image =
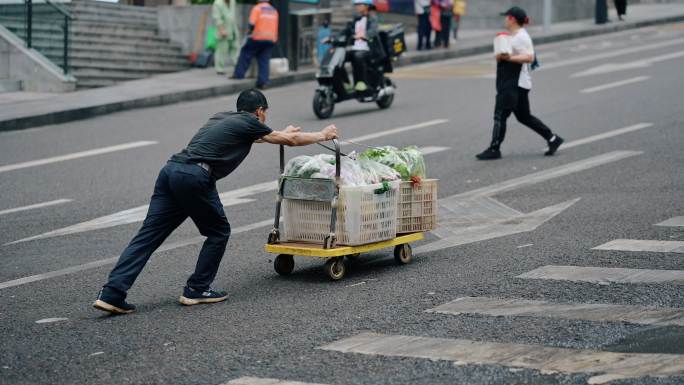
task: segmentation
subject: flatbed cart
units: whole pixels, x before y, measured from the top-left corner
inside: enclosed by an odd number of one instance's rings
[[[413,256],[410,243],[422,240],[424,236],[421,232],[400,235],[392,239],[355,246],[336,246],[336,227],[341,165],[341,157],[340,146],[338,140],[333,140],[336,159],[336,172],[335,179],[312,179],[284,176],[285,161],[284,146],[280,146],[280,174],[274,224],[265,247],[265,252],[277,255],[274,261],[274,270],[281,275],[289,275],[294,269],[294,256],[315,257],[325,259],[324,270],[331,280],[338,280],[343,279],[347,271],[347,265],[345,258],[352,260],[356,259],[361,253],[394,247],[394,258],[396,263],[401,265],[411,263]],[[280,220],[282,203],[283,199],[303,200],[307,201],[326,202],[331,204],[330,232],[325,236],[323,244],[299,242],[280,242]]]

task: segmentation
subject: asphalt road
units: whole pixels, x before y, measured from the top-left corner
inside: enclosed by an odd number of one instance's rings
[[[168,249],[154,256],[128,295],[140,310],[132,316],[106,317],[90,307],[115,258],[140,226],[130,210],[147,204],[157,172],[172,153],[179,151],[213,112],[234,108],[235,96],[118,113],[84,121],[0,134],[0,384],[221,384],[246,376],[327,384],[582,384],[602,373],[588,364],[576,366],[513,362],[520,345],[547,356],[546,349],[557,348],[581,358],[586,351],[633,353],[637,363],[653,354],[668,354],[658,361],[672,360],[670,375],[656,378],[645,363],[629,378],[613,377],[619,384],[684,384],[684,303],[682,250],[675,245],[670,251],[599,250],[593,248],[617,239],[684,242],[684,227],[653,225],[684,214],[684,115],[682,111],[684,24],[657,27],[536,47],[543,67],[534,73],[533,112],[572,144],[551,158],[543,156],[545,142],[512,119],[502,161],[482,163],[473,159],[489,142],[494,93],[493,64],[489,55],[405,68],[395,74],[398,89],[394,105],[388,111],[350,101],[339,105],[330,121],[317,121],[310,110],[314,82],[269,90],[269,124],[277,129],[291,123],[312,131],[334,122],[345,139],[378,133],[363,144],[430,147],[434,152],[426,156],[430,176],[440,179],[439,195],[458,223],[446,221],[441,232],[416,245],[425,248],[410,265],[396,267],[388,251],[370,253],[351,266],[347,279],[331,283],[323,273],[319,259],[296,258],[296,271],[289,277],[279,277],[272,269],[272,256],[262,251],[269,227],[243,228],[273,217],[274,192],[261,184],[278,178],[277,147],[257,144],[244,164],[233,174],[218,183],[219,192],[242,191],[227,195],[226,213],[235,231],[214,286],[230,292],[227,303],[183,308],[176,301],[199,253],[198,232],[189,220],[167,241]],[[424,312],[460,297],[484,297],[575,304],[614,304],[672,310],[680,318],[657,324],[542,314],[497,316],[472,312],[445,314]],[[470,341],[509,356],[486,360],[465,348],[451,349],[460,359],[413,352],[411,343],[402,350],[385,343],[374,354],[318,349],[365,332]],[[630,283],[604,277],[590,283],[589,272],[576,279],[527,279],[518,276],[547,265],[654,270],[656,278],[671,270],[676,278],[651,282],[638,270]],[[32,165],[28,162],[141,141],[140,146]],[[474,209],[468,217],[452,204],[468,197],[484,200],[499,210]],[[320,147],[288,149],[288,155],[321,153]],[[548,216],[543,208],[569,203]],[[512,216],[499,221],[506,205]],[[43,207],[21,209],[48,201]],[[36,323],[53,317],[64,320]]]

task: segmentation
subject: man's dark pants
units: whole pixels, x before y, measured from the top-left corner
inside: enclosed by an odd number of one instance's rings
[[[494,117],[494,126],[491,147],[498,149],[505,138],[507,126],[506,122],[512,112],[520,123],[530,128],[548,141],[553,137],[553,133],[544,123],[530,113],[529,90],[517,86],[515,89],[506,90],[502,90],[497,93]]]
[[[417,34],[418,32],[418,40],[417,49],[421,51],[424,47],[431,50],[431,40],[430,42],[431,29],[429,7],[427,9],[423,14],[417,15],[418,21]]]
[[[194,272],[187,281],[187,286],[200,291],[208,289],[216,275],[228,241],[231,231],[215,186],[215,182],[210,173],[198,165],[168,162],[159,173],[146,217],[140,230],[123,252],[114,268],[111,272],[107,283],[104,288],[106,295],[125,298],[126,293],[142,270],[152,254],[163,242],[187,217],[191,218],[203,236],[207,237],[200,252]]]
[[[271,41],[248,39],[245,44],[241,49],[237,63],[234,72],[234,77],[240,79],[244,78],[253,58],[257,57],[258,71],[257,85],[262,86],[267,85],[269,81],[269,68],[272,51],[275,45],[275,43]]]

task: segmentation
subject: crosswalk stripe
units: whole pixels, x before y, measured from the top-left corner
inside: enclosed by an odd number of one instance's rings
[[[648,284],[664,283],[684,285],[684,270],[656,270],[644,269],[612,268],[568,266],[547,265],[517,276],[517,278],[530,279],[563,280],[563,281],[584,282],[596,283],[605,285],[615,283]]]
[[[684,216],[677,216],[679,217],[674,217],[664,221],[656,224],[656,226],[675,227],[684,227]]]
[[[595,247],[594,250],[606,250],[629,251],[652,252],[661,252],[684,253],[684,241],[669,241],[647,240],[617,239]]]
[[[641,353],[622,353],[564,348],[508,343],[483,342],[463,339],[452,339],[397,335],[387,335],[372,333],[364,333],[320,347],[322,350],[370,355],[418,358],[437,360],[454,361],[460,364],[486,364],[510,367],[534,369],[544,372],[558,372],[567,374],[586,373],[594,375],[589,381],[594,384],[602,383],[618,379],[637,378],[646,376],[663,377],[684,375],[684,355]]]
[[[312,383],[308,383],[296,381],[292,381],[275,379],[269,378],[247,377],[241,377],[236,379],[235,379],[228,382],[222,385],[326,385],[324,384]]]
[[[0,211],[0,215],[10,214],[23,211],[30,210],[57,205],[73,201],[70,199],[58,199],[54,200],[26,206],[3,210]]]
[[[660,325],[671,325],[684,326],[684,309],[647,307],[628,305],[585,303],[555,303],[544,301],[517,299],[503,299],[483,297],[461,297],[447,303],[426,311],[426,312],[456,315],[463,314],[479,314],[491,316],[521,316],[594,321],[619,322],[627,322],[637,324]]]

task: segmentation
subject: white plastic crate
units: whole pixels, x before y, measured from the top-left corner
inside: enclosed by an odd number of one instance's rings
[[[405,181],[401,182],[398,207],[397,220],[397,233],[405,233],[434,230],[437,225],[437,193],[438,179],[424,179],[418,184],[413,184],[409,181]]]
[[[366,244],[396,238],[398,193],[400,182],[390,182],[390,189],[386,192],[377,195],[375,191],[382,188],[382,184],[355,187],[345,186],[340,188],[339,202],[336,228],[337,244],[350,246]],[[327,202],[321,202],[283,199],[284,239],[288,241],[308,242],[322,244],[325,238],[330,233],[331,205]]]

